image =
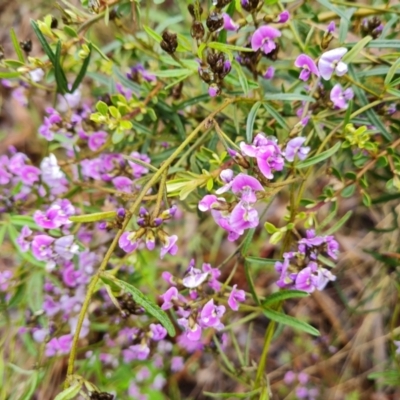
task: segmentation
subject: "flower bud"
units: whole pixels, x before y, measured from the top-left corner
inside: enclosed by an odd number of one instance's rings
[[[178,46],[177,34],[171,33],[166,30],[165,30],[162,35],[162,39],[163,39],[160,44],[161,48],[165,51],[170,54],[173,54]]]
[[[206,21],[206,24],[210,32],[215,32],[219,30],[223,27],[224,23],[224,20],[221,14],[215,12],[211,12],[208,17]]]
[[[190,35],[195,39],[202,39],[205,33],[205,30],[203,24],[199,21],[193,21],[191,28]]]
[[[231,3],[232,0],[213,0],[213,5],[217,8],[222,8]]]
[[[188,5],[188,10],[192,17],[195,18],[199,18],[203,12],[203,9],[200,4],[198,7],[198,16],[196,16],[196,12],[195,7],[193,4],[189,4],[191,5]]]

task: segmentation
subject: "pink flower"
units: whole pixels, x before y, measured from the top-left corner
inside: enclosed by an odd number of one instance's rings
[[[245,301],[245,292],[242,290],[238,290],[236,289],[237,285],[234,285],[228,299],[228,304],[231,309],[235,311],[239,310],[239,306],[238,302],[242,302]]]
[[[95,151],[105,144],[108,137],[107,133],[103,131],[99,131],[97,132],[93,132],[90,136],[88,142],[88,146],[90,150]]]
[[[163,259],[165,255],[169,253],[169,254],[174,255],[176,254],[178,250],[178,246],[176,244],[178,237],[177,235],[170,235],[172,236],[167,236],[164,238],[164,242],[162,247],[160,251],[160,259]]]
[[[306,146],[302,146],[303,144],[306,140],[306,138],[300,137],[296,137],[298,138],[291,139],[287,144],[285,152],[285,157],[289,162],[293,162],[294,158],[297,156],[300,160],[304,160],[307,156],[310,150],[310,147]]]
[[[181,318],[177,320],[178,324],[184,328],[186,337],[191,341],[199,341],[201,338],[202,333],[202,329],[197,323],[192,321],[185,318]]]
[[[300,54],[297,58],[295,62],[295,66],[299,68],[302,68],[299,78],[300,79],[304,81],[307,81],[312,73],[318,77],[320,75],[317,67],[315,63],[308,55],[304,54]]]
[[[269,80],[273,78],[275,73],[275,70],[273,66],[269,66],[264,74],[262,75],[264,79],[265,79]]]
[[[351,87],[345,90],[344,91],[340,84],[336,84],[332,89],[330,93],[330,98],[333,103],[335,107],[344,110],[346,110],[348,106],[348,101],[350,100],[354,97],[354,93]]]
[[[281,36],[281,32],[273,27],[267,26],[262,26],[256,30],[252,36],[251,40],[251,44],[253,51],[257,51],[260,49],[266,54],[268,54],[274,50],[275,50],[276,46],[274,39]]]
[[[159,341],[163,339],[167,336],[167,331],[162,325],[158,324],[150,324],[150,329],[151,339],[155,341]]]
[[[222,16],[224,20],[224,29],[230,31],[236,31],[238,30],[240,26],[233,21],[231,17],[227,13],[223,13]]]
[[[203,327],[212,327],[216,329],[222,329],[224,325],[221,323],[220,318],[224,315],[225,311],[225,307],[221,305],[221,306],[214,305],[214,299],[210,299],[204,306],[200,314],[200,321]]]
[[[122,351],[123,358],[125,363],[128,363],[135,360],[146,360],[148,357],[150,353],[150,349],[146,343],[140,343],[142,344],[133,345]]]
[[[138,243],[136,239],[136,232],[124,232],[119,239],[118,243],[121,249],[128,253],[133,252],[138,247]]]

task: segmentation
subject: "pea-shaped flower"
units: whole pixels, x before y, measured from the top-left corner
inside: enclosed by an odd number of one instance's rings
[[[281,32],[273,27],[267,26],[262,26],[255,31],[251,39],[251,46],[253,51],[258,51],[260,48],[266,54],[268,54],[274,50],[275,50],[276,46],[274,39],[281,36]]]
[[[320,58],[318,65],[319,72],[323,79],[329,80],[332,76],[334,72],[337,76],[343,76],[348,70],[347,64],[342,61],[343,56],[347,53],[347,49],[343,47],[334,49],[324,53]]]

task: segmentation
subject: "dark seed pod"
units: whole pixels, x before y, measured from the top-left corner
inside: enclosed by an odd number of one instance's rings
[[[90,395],[90,399],[95,400],[113,400],[114,398],[114,396],[113,395],[106,392],[91,392]]]
[[[167,30],[163,32],[162,36],[163,40],[160,44],[161,48],[165,51],[170,54],[173,54],[178,46],[178,44],[177,35],[169,32]]]
[[[191,5],[188,5],[188,10],[189,12],[193,18],[197,18],[201,16],[203,12],[203,8],[199,5],[198,10],[198,16],[196,16],[196,12],[195,7],[193,4],[189,4]]]
[[[56,29],[58,26],[58,20],[53,16],[52,15],[51,26],[50,24],[51,29]]]
[[[199,21],[193,21],[193,23],[191,27],[191,36],[195,39],[202,39],[205,33],[205,30],[203,24]]]
[[[213,81],[213,77],[214,75],[210,69],[206,67],[200,67],[198,71],[200,77],[204,82],[209,83]]]
[[[222,8],[231,3],[232,0],[216,0],[218,1],[214,1],[214,5],[218,8]]]
[[[224,23],[224,20],[221,14],[215,12],[211,12],[206,21],[206,24],[210,32],[214,32],[219,30],[219,29],[223,27]]]
[[[242,8],[249,12],[252,12],[256,10],[259,6],[260,0],[242,0],[241,2]]]
[[[28,40],[19,43],[21,47],[24,52],[29,53],[32,51],[32,42],[29,38]]]

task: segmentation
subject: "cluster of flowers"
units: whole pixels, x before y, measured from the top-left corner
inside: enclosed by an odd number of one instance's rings
[[[206,292],[210,289],[216,292],[221,292],[222,286],[218,279],[221,273],[218,268],[212,268],[210,264],[204,263],[201,269],[195,268],[194,260],[192,260],[183,278],[179,280],[168,272],[164,272],[162,276],[171,286],[164,294],[160,296],[163,302],[161,308],[164,310],[174,309],[178,317],[177,323],[185,330],[178,340],[181,346],[185,347],[189,351],[203,347],[202,338],[203,329],[212,328],[218,331],[224,328],[221,319],[225,313],[226,307],[215,302],[215,296],[211,296]],[[239,308],[239,302],[245,301],[245,291],[237,289],[235,284],[228,297],[227,303],[230,308],[236,312]],[[222,297],[225,293],[219,293]]]
[[[297,374],[292,371],[287,371],[284,377],[284,383],[289,386],[297,381],[298,384],[295,391],[297,399],[311,400],[315,400],[319,398],[320,393],[318,389],[314,387],[309,387],[309,376],[306,372],[301,372]]]
[[[141,207],[136,223],[140,227],[135,231],[127,231],[122,234],[119,240],[119,245],[125,252],[129,253],[134,251],[143,245],[150,251],[154,250],[157,237],[161,244],[160,257],[162,260],[166,254],[175,255],[178,250],[177,241],[179,236],[175,235],[170,236],[161,228],[164,222],[174,217],[177,210],[177,206],[173,206],[170,208],[163,211],[154,217],[143,207]]]
[[[333,236],[317,236],[314,230],[309,230],[305,233],[307,237],[299,240],[297,251],[288,252],[283,254],[283,262],[279,261],[275,263],[275,269],[280,275],[277,285],[281,288],[302,290],[310,293],[316,290],[323,290],[329,281],[333,281],[337,278],[326,268],[323,260],[320,256],[327,257],[336,261],[339,247],[338,243]]]
[[[237,239],[243,234],[245,230],[257,227],[259,223],[259,218],[258,213],[254,206],[258,199],[257,192],[264,192],[264,188],[258,179],[243,173],[239,173],[236,177],[231,169],[227,169],[221,172],[220,177],[224,185],[215,192],[218,195],[231,191],[235,197],[232,202],[227,202],[225,198],[214,195],[207,195],[199,202],[198,207],[200,211],[205,212],[210,210],[215,221],[219,226],[228,232],[228,240],[233,241]],[[265,137],[263,133],[258,133],[254,139],[252,144],[241,143],[240,146],[243,155],[235,151],[231,151],[231,155],[242,165],[249,165],[242,155],[257,159],[256,160],[258,168],[262,176],[267,179],[273,179],[275,171],[279,171],[283,170],[285,157],[288,162],[293,162],[296,156],[301,160],[305,160],[310,148],[303,145],[306,139],[301,137],[294,138],[289,141],[284,151],[278,146],[275,138],[269,137]]]

